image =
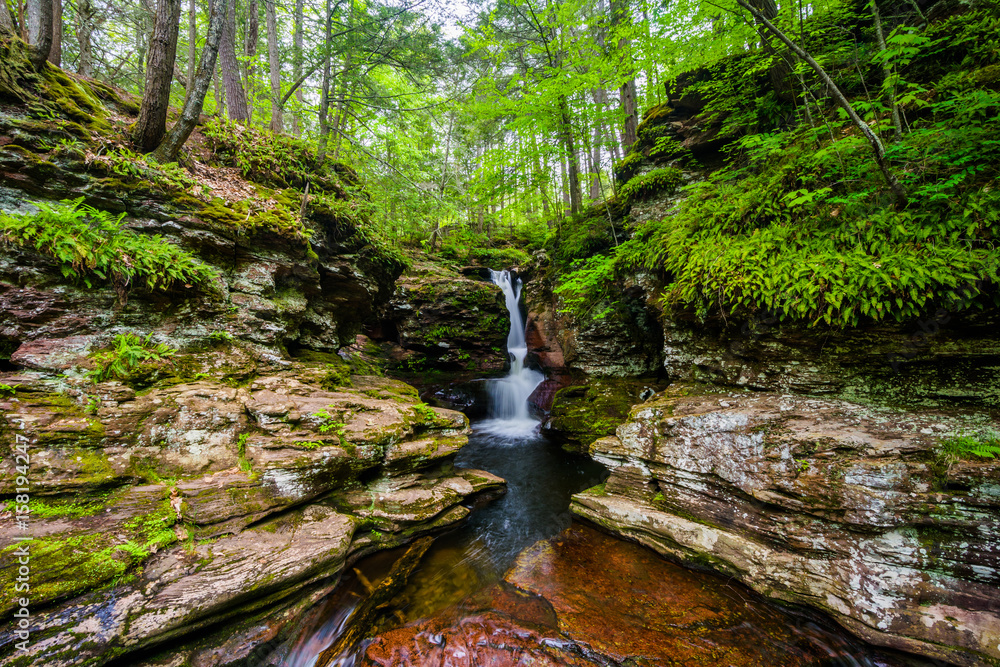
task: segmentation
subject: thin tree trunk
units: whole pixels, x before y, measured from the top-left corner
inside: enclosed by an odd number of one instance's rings
[[[92,35],[95,12],[92,0],[77,0],[76,7],[76,29],[79,52],[77,67],[77,74],[89,77],[93,77],[93,68]]]
[[[0,4],[0,34],[13,35],[16,33],[12,16],[6,1],[4,0]]]
[[[622,149],[625,154],[637,140],[638,112],[636,100],[635,80],[630,71],[628,76],[619,89],[621,107],[624,114],[624,123],[622,133]],[[630,20],[628,4],[623,0],[613,0],[611,4],[611,25],[616,27],[628,24]],[[628,39],[621,37],[618,41],[617,48],[619,60],[624,64],[631,63],[630,44]],[[626,66],[629,71],[632,67]]]
[[[176,162],[178,154],[197,123],[215,71],[223,27],[228,11],[228,5],[235,0],[215,0],[213,8],[210,4],[210,16],[208,29],[198,68],[192,81],[189,82],[189,91],[179,119],[153,154],[154,158],[163,163]]]
[[[744,0],[736,0],[739,5],[753,14],[755,18],[811,67],[827,87],[835,101],[843,108],[854,124],[862,133],[871,145],[874,159],[881,172],[883,177],[895,196],[898,206],[904,206],[908,197],[906,190],[891,171],[885,157],[884,146],[868,125],[862,120],[842,92],[818,62],[808,53],[796,44],[757,10]]]
[[[889,88],[885,93],[885,102],[890,108],[895,137],[897,141],[902,138],[903,132],[899,111],[896,101],[896,92],[894,83],[890,83]],[[882,53],[888,49],[884,36],[882,22],[876,0],[871,0],[871,6],[878,44]],[[892,82],[894,76],[892,64],[885,58],[882,63],[884,82]]]
[[[28,0],[26,8],[27,14],[28,42],[33,47],[30,55],[30,59],[35,69],[40,71],[47,61],[52,46],[53,38],[52,30],[53,20],[53,0]]]
[[[235,0],[229,0],[226,19],[223,26],[218,58],[219,58],[225,92],[226,107],[229,119],[238,122],[245,123],[250,119],[245,90],[240,80],[239,67],[235,49],[236,26],[235,21]]]
[[[579,162],[575,144],[571,119],[567,100],[565,96],[560,96],[559,102],[560,120],[560,131],[568,163],[568,188],[570,204],[570,211],[574,214],[580,211],[582,206],[582,198],[579,174]]]
[[[560,158],[560,170],[563,206],[560,217],[561,217],[571,210],[571,201],[569,191],[569,180],[567,175],[566,156],[562,155]]]
[[[294,12],[293,62],[293,77],[295,81],[298,81],[302,75],[303,28],[304,0],[296,0]],[[298,87],[295,92],[296,99],[299,103],[293,115],[293,133],[297,136],[301,134],[302,130],[300,119],[301,109],[304,101],[302,88]]]
[[[266,23],[269,67],[269,77],[271,92],[271,115],[270,128],[272,132],[278,133],[283,132],[283,119],[281,102],[280,55],[278,45],[278,38],[275,0],[265,0]]]
[[[187,79],[190,83],[194,80],[197,66],[197,10],[195,0],[189,0],[188,7],[188,65]]]
[[[61,67],[62,47],[63,29],[62,31],[63,9],[62,0],[52,0],[53,11],[52,44],[47,60],[57,67]]]
[[[325,7],[324,63],[323,63],[322,86],[319,113],[319,123],[320,135],[317,150],[317,159],[321,163],[325,160],[329,137],[329,125],[328,120],[330,105],[331,67],[330,44],[332,33],[332,13],[331,0],[326,0]]]
[[[244,40],[243,77],[247,103],[247,120],[252,119],[256,100],[256,67],[255,60],[259,38],[259,14],[257,0],[248,0]]]
[[[158,0],[153,34],[150,46],[143,97],[138,118],[132,133],[133,141],[141,152],[146,153],[153,151],[161,142],[166,132],[166,118],[169,104],[170,88],[174,72],[181,6],[181,0]]]
[[[218,68],[213,74],[213,83],[215,92],[216,110],[216,115],[220,117],[225,116],[226,114],[225,89],[221,82],[221,75]]]
[[[601,167],[601,159],[600,144],[601,134],[596,122],[593,131],[593,143],[591,153],[592,174],[591,181],[590,196],[592,201],[598,201],[602,198],[600,173]]]

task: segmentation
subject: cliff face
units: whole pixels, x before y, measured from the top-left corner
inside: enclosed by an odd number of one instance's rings
[[[1000,535],[996,532],[1000,521],[1000,464],[983,458],[977,462],[946,458],[940,449],[943,436],[970,425],[967,417],[869,408],[845,402],[767,393],[745,393],[678,385],[635,407],[616,435],[593,442],[589,453],[613,470],[607,484],[574,496],[573,511],[621,535],[630,537],[668,556],[725,573],[774,598],[821,609],[867,641],[960,665],[1000,664]]]
[[[0,449],[4,467],[0,492],[9,518],[0,533],[2,606],[8,619],[17,605],[17,538],[30,535],[32,636],[28,652],[15,650],[13,633],[6,630],[0,648],[0,665],[97,665],[120,659],[132,664],[155,654],[206,665],[237,664],[264,642],[280,642],[295,617],[335,585],[344,566],[366,553],[404,543],[416,534],[454,524],[468,514],[466,499],[502,490],[502,480],[481,472],[454,469],[450,461],[467,440],[468,420],[460,413],[425,406],[410,386],[381,377],[367,361],[343,348],[388,304],[403,262],[376,237],[360,210],[366,196],[354,173],[340,165],[316,164],[296,142],[214,122],[201,125],[183,167],[149,164],[120,141],[135,102],[100,83],[78,79],[51,67],[40,76],[13,66],[23,54],[17,42],[3,45],[7,58],[0,93],[0,213],[8,215],[0,232]],[[14,453],[23,450],[31,503],[20,502]],[[219,621],[228,623],[225,635],[188,640]],[[141,246],[169,259],[155,261],[126,249]],[[209,279],[183,280],[179,262]],[[42,214],[33,236],[17,225]],[[138,268],[151,263],[158,279],[143,280]],[[102,248],[121,241],[116,250],[95,260]],[[251,162],[247,170],[232,158],[238,152]],[[54,202],[80,200],[69,208]]]

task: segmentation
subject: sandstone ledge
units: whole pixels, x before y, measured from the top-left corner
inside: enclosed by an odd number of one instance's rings
[[[944,436],[970,427],[958,417],[871,409],[849,403],[760,393],[719,393],[676,385],[633,410],[629,421],[591,446],[591,456],[613,469],[607,484],[574,496],[572,511],[616,533],[636,540],[667,556],[734,576],[759,592],[784,601],[820,609],[871,643],[964,665],[1000,665],[1000,464],[986,460],[960,462],[947,469],[934,451]]]

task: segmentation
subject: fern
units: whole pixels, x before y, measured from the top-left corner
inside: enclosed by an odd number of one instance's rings
[[[113,341],[111,349],[92,353],[91,358],[97,367],[89,373],[91,380],[96,383],[111,379],[127,380],[136,369],[144,363],[162,361],[176,354],[177,350],[161,343],[157,344],[152,341],[152,333],[143,338],[131,333],[117,335]]]
[[[169,243],[159,236],[148,236],[137,234],[123,226],[124,214],[116,216],[83,204],[83,198],[54,205],[37,203],[38,212],[24,215],[0,214],[0,242],[31,248],[58,261],[63,276],[91,287],[102,282],[110,282],[116,291],[120,302],[124,303],[131,288],[137,283],[148,290],[165,289],[176,283],[191,284],[205,284],[219,278],[218,271],[198,261],[189,253]]]

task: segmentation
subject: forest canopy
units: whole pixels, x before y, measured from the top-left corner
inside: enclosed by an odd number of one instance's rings
[[[558,272],[566,308],[589,318],[608,312],[607,297],[624,276],[651,271],[663,284],[663,303],[699,314],[766,310],[814,324],[855,325],[864,319],[911,318],[936,307],[967,308],[995,300],[998,267],[996,250],[1000,21],[997,3],[854,0],[777,4],[770,0],[490,0],[458,5],[430,0],[188,0],[7,0],[0,10],[0,30],[29,42],[37,70],[55,65],[135,94],[142,101],[127,134],[132,150],[165,164],[185,165],[186,141],[197,125],[219,146],[241,126],[256,128],[229,159],[244,171],[269,172],[267,164],[250,164],[263,130],[296,138],[284,185],[304,189],[307,165],[341,164],[364,183],[366,212],[379,236],[398,246],[418,246],[454,260],[527,261],[526,251],[544,251]],[[671,201],[655,215],[635,215],[637,205],[661,196]],[[676,132],[697,126],[702,138]]]

